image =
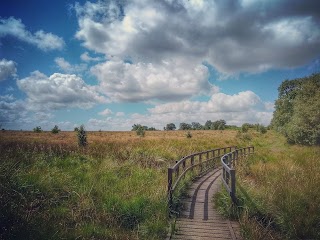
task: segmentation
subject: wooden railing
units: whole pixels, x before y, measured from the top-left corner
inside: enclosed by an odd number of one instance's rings
[[[231,198],[234,203],[237,203],[236,192],[236,172],[235,167],[237,163],[237,161],[249,155],[254,153],[254,146],[244,148],[236,149],[222,156],[221,159],[222,166],[223,168],[222,181],[225,187],[229,193]]]
[[[199,173],[196,175],[200,175],[208,171],[213,168],[218,164],[220,165],[219,159],[226,154],[226,153],[236,149],[235,145],[230,147],[219,148],[201,152],[192,154],[184,157],[180,160],[176,162],[174,166],[168,168],[168,198],[169,210],[171,213],[173,202],[173,194],[179,183],[185,176],[187,172],[192,171],[195,167],[199,167]]]

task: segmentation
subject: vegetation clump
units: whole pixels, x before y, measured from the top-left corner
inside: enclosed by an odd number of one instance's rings
[[[84,124],[83,126],[82,124],[79,128],[79,130],[77,132],[78,141],[78,145],[81,147],[86,147],[88,143],[87,142],[87,132],[85,130]]]
[[[37,133],[41,133],[43,131],[40,126],[38,126],[34,128],[33,131]]]
[[[51,133],[56,134],[60,132],[61,131],[57,125],[56,125],[52,128]]]
[[[320,145],[320,73],[307,77],[291,80],[285,80],[278,89],[279,93],[278,99],[275,104],[275,109],[272,121],[272,126],[275,130],[281,132],[286,137],[288,142],[291,143],[306,145]]]

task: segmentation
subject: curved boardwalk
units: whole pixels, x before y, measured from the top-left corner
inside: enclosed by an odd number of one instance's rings
[[[170,239],[192,240],[195,239],[199,240],[214,239],[233,239],[231,240],[241,239],[240,234],[240,227],[238,222],[231,221],[221,216],[213,207],[212,198],[213,194],[217,192],[221,185],[221,176],[222,170],[220,168],[212,171],[200,178],[192,184],[188,192],[188,198],[183,200],[184,205],[184,209],[176,222],[176,229],[175,233]]]

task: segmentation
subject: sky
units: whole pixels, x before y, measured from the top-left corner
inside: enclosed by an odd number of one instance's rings
[[[119,0],[94,1],[49,0],[3,0],[0,9],[0,122],[1,128],[17,130],[31,130],[37,126],[49,131],[56,124],[63,130],[72,130],[83,123],[87,130],[131,130],[132,124],[140,124],[161,129],[168,123],[175,123],[178,128],[180,122],[199,122],[203,124],[208,120],[215,121],[223,118],[229,125],[240,126],[244,123],[258,123],[266,125],[270,123],[278,93],[277,89],[282,81],[311,75],[320,72],[320,1],[316,0]]]

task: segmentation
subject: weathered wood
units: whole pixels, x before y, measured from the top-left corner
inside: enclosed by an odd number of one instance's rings
[[[237,239],[241,239],[239,229],[239,224],[236,222],[231,222],[219,214],[214,208],[211,199],[214,193],[218,191],[221,185],[221,181],[222,167],[206,174],[191,185],[188,192],[189,197],[183,199],[184,209],[177,219],[175,233],[170,239],[184,239],[182,240],[191,239],[226,239],[230,240]]]

